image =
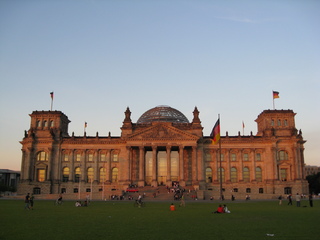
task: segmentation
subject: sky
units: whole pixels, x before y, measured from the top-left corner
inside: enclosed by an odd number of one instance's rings
[[[114,136],[119,136],[126,108],[130,108],[132,121],[136,122],[144,112],[159,105],[168,105],[180,111],[192,122],[194,107],[198,108],[204,136],[208,137],[220,113],[221,136],[228,132],[229,136],[236,135],[242,130],[242,121],[245,125],[244,135],[257,134],[256,118],[262,111],[273,108],[272,90],[278,91],[280,98],[274,100],[276,109],[292,109],[296,114],[295,118],[296,128],[302,131],[305,142],[305,163],[320,166],[320,106],[320,1],[312,0],[221,1],[189,0],[134,0],[0,0],[0,169],[21,170],[21,140],[30,126],[30,115],[33,111],[50,110],[51,106],[50,92],[54,92],[53,110],[59,110],[66,114],[71,121],[69,128],[69,135],[83,136],[84,122],[87,122],[87,136],[107,136],[109,131]]]

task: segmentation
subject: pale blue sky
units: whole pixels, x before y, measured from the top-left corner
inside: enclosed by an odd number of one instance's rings
[[[0,7],[0,122],[0,168],[20,170],[21,146],[19,142],[30,125],[30,113],[35,110],[50,110],[50,92],[54,90],[55,96],[53,109],[63,111],[70,118],[69,134],[83,135],[84,121],[88,122],[87,135],[107,135],[109,130],[113,136],[120,136],[120,128],[124,119],[124,112],[128,105],[132,113],[131,119],[134,123],[145,111],[158,105],[168,105],[179,110],[191,121],[194,107],[199,109],[204,135],[208,137],[219,113],[221,117],[221,135],[237,135],[242,129],[242,120],[245,124],[245,135],[258,132],[255,120],[262,111],[273,108],[272,90],[280,91],[280,98],[275,100],[276,109],[292,109],[296,114],[296,128],[302,130],[305,143],[305,159],[307,164],[320,165],[320,120],[320,1],[313,0],[241,1],[153,1],[63,0],[59,1],[27,0],[0,0]]]

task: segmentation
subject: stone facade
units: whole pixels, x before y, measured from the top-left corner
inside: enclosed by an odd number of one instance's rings
[[[171,185],[177,182],[183,187],[198,190],[200,195],[206,197],[213,195],[217,196],[222,186],[224,195],[231,195],[240,196],[248,194],[253,198],[268,198],[291,193],[308,193],[308,186],[305,179],[304,162],[304,141],[301,132],[296,131],[294,119],[295,113],[291,110],[265,110],[257,118],[258,131],[256,135],[241,136],[239,132],[238,136],[221,136],[221,152],[218,144],[212,144],[212,138],[203,135],[198,108],[193,109],[193,122],[189,122],[185,116],[177,110],[166,106],[159,106],[147,111],[136,123],[132,122],[129,107],[125,112],[125,117],[121,129],[121,136],[99,136],[98,132],[95,136],[79,136],[69,135],[68,128],[70,121],[66,115],[60,111],[34,111],[31,115],[31,124],[22,141],[22,153],[21,176],[18,192],[22,194],[29,192],[37,194],[55,194],[62,193],[78,195],[90,192],[94,195],[101,195],[104,191],[119,190],[125,190],[130,184],[142,187],[148,186]]]

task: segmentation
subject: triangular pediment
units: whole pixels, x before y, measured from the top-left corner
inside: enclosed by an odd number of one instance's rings
[[[289,167],[292,165],[286,161],[281,161],[281,163],[280,161],[278,165],[282,167]]]
[[[41,162],[37,162],[36,165],[37,168],[46,168],[47,166],[45,163]]]
[[[165,124],[160,123],[147,128],[138,132],[136,132],[130,136],[128,136],[128,139],[133,140],[151,140],[149,139],[158,140],[198,140],[198,136],[193,135],[189,133],[176,128]]]

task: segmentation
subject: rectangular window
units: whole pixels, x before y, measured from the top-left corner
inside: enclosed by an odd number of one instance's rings
[[[89,154],[88,157],[88,161],[91,162],[93,161],[93,154]]]
[[[68,161],[69,159],[69,155],[68,154],[64,154],[64,161]]]
[[[75,174],[75,182],[79,182],[80,180],[80,174]]]
[[[287,169],[280,169],[281,181],[287,181]]]
[[[67,175],[63,175],[63,177],[62,181],[64,182],[68,182],[69,176]]]
[[[259,188],[259,192],[261,195],[264,191],[263,188]]]
[[[206,153],[205,156],[206,161],[211,161],[211,154],[210,153]]]
[[[100,161],[105,162],[106,160],[106,154],[101,154],[100,157]]]
[[[45,169],[38,169],[37,172],[37,181],[40,182],[44,182],[45,180]]]
[[[76,154],[76,161],[79,162],[81,161],[81,154]]]
[[[118,154],[113,154],[113,162],[118,162]]]
[[[243,156],[243,161],[249,161],[249,154],[248,153],[244,153]]]
[[[236,155],[237,154],[233,153],[231,155],[231,161],[236,161]]]
[[[260,153],[256,153],[256,161],[261,161],[261,154]]]
[[[281,126],[281,121],[282,120],[278,119],[278,124],[276,125]]]

